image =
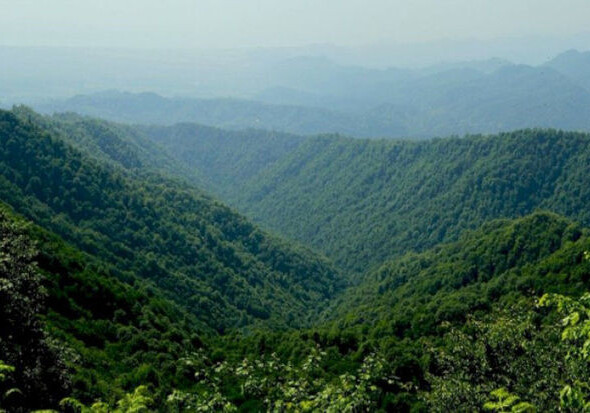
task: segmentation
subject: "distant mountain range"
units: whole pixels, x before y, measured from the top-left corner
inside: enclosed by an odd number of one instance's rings
[[[547,63],[546,66],[554,69],[574,80],[587,89],[590,90],[590,51],[584,52],[580,52],[576,50],[570,50],[561,54]]]
[[[285,60],[269,69],[268,86],[253,95],[254,100],[227,98],[204,99],[196,98],[166,98],[153,93],[104,92],[91,95],[79,95],[69,99],[34,105],[39,110],[46,113],[71,111],[123,122],[169,125],[180,122],[194,122],[231,129],[257,128],[301,134],[337,133],[359,137],[398,137],[417,138],[472,133],[494,133],[507,130],[538,127],[551,127],[572,130],[590,130],[590,52],[583,53],[572,50],[558,56],[541,66],[516,65],[500,59],[439,65],[420,70],[394,69],[382,70],[338,65],[324,58],[297,58]]]

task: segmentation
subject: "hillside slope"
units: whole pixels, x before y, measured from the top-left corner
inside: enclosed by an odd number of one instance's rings
[[[252,179],[259,173],[297,149],[307,138],[300,136],[281,133],[254,130],[240,131],[230,131],[193,124],[186,123],[167,127],[135,127],[149,139],[153,141],[161,148],[177,160],[179,164],[203,177],[204,185],[211,193],[230,196],[232,188],[237,188]],[[184,176],[188,179],[192,178],[181,170],[177,170],[177,175]]]
[[[487,220],[503,217],[518,217],[542,207],[588,224],[590,216],[585,205],[590,199],[590,135],[548,130],[525,130],[497,135],[439,139],[424,142],[359,140],[333,136],[307,138],[293,149],[266,163],[261,156],[240,156],[240,139],[218,140],[216,164],[207,163],[206,152],[201,150],[207,138],[189,131],[185,135],[171,132],[159,133],[157,142],[173,156],[203,174],[214,178],[217,188],[213,188],[222,198],[264,226],[322,251],[344,268],[359,272],[409,250],[423,250],[443,241],[454,240],[464,229],[475,229]],[[247,153],[260,154],[271,148],[267,141],[248,140]],[[252,175],[250,161],[260,171]]]
[[[153,174],[140,179],[120,168],[90,159],[35,124],[4,111],[0,115],[0,193],[3,200],[24,216],[60,235],[83,250],[114,264],[122,280],[130,279],[131,274],[153,281],[166,296],[188,308],[204,323],[219,331],[263,321],[270,325],[280,326],[304,324],[318,307],[342,286],[342,280],[328,262],[306,250],[265,234],[228,208],[184,184]]]
[[[159,398],[175,386],[183,385],[176,373],[178,359],[189,352],[199,350],[214,332],[185,310],[166,299],[149,283],[134,277],[130,284],[122,282],[115,276],[117,270],[110,264],[72,248],[57,236],[14,215],[4,203],[0,207],[0,223],[2,264],[0,274],[0,315],[0,352],[3,362],[15,368],[11,384],[20,390],[18,397],[10,402],[12,406],[19,405],[26,409],[55,407],[63,397],[73,395],[85,402],[92,402],[97,398],[112,399],[140,384],[157,385]],[[6,402],[3,394],[0,401]]]
[[[563,323],[557,313],[539,305],[538,298],[545,293],[567,294],[574,300],[590,288],[590,262],[583,257],[590,248],[589,232],[570,220],[549,212],[538,212],[515,220],[495,220],[462,235],[457,242],[443,244],[421,253],[411,253],[387,263],[367,276],[361,284],[336,299],[334,307],[325,312],[325,318],[310,329],[280,333],[263,333],[224,343],[229,352],[238,351],[246,355],[247,362],[239,361],[234,366],[236,372],[250,368],[254,373],[242,382],[254,389],[262,388],[263,395],[272,403],[277,393],[293,406],[316,406],[319,411],[326,406],[356,406],[359,410],[378,411],[482,411],[484,403],[495,399],[490,393],[501,388],[544,411],[559,410],[562,387],[576,378],[590,376],[587,362],[566,356],[581,342],[562,340]],[[270,368],[260,375],[250,362],[261,359],[261,353],[270,357]],[[293,366],[298,366],[302,359],[312,378],[303,370],[292,376]],[[232,378],[211,372],[223,383],[231,386]],[[260,384],[268,380],[272,383],[268,388]],[[326,380],[333,385],[321,387]],[[258,399],[255,389],[250,397]]]
[[[548,292],[557,292],[575,296],[589,287],[588,263],[583,262],[584,251],[589,245],[588,234],[577,224],[556,214],[545,212],[537,212],[514,220],[503,219],[490,221],[476,230],[464,232],[454,243],[445,243],[421,253],[412,253],[385,263],[365,277],[360,285],[337,299],[337,303],[327,316],[338,321],[343,329],[367,324],[373,326],[371,335],[389,340],[393,338],[414,338],[437,333],[443,321],[460,325],[472,316],[491,312],[494,305],[501,302],[504,306],[525,297],[537,297]]]
[[[565,383],[573,383],[572,377],[589,375],[587,364],[575,358],[570,359],[579,343],[564,339],[560,331],[563,324],[557,315],[538,305],[537,298],[546,293],[565,294],[570,297],[578,297],[590,288],[590,263],[584,257],[590,246],[588,232],[568,220],[551,213],[541,212],[513,220],[491,221],[475,231],[464,234],[457,242],[441,245],[420,254],[411,254],[385,264],[370,275],[360,287],[343,296],[330,314],[335,320],[326,328],[325,339],[347,346],[376,347],[391,363],[391,372],[418,387],[415,400],[409,404],[427,411],[445,412],[449,409],[460,411],[479,411],[492,397],[490,392],[503,388],[535,406],[540,411],[556,411],[560,405],[560,394]]]
[[[267,411],[285,405],[320,410],[337,405],[350,410],[436,411],[480,409],[501,386],[542,410],[557,410],[561,388],[573,377],[589,378],[588,371],[567,360],[556,313],[536,305],[536,298],[548,291],[578,296],[589,287],[590,264],[583,256],[590,248],[588,233],[582,226],[552,212],[527,212],[547,205],[584,221],[588,191],[588,135],[540,130],[424,142],[361,141],[336,137],[301,138],[270,134],[229,133],[185,124],[162,131],[148,128],[134,129],[70,115],[53,119],[17,110],[0,113],[0,198],[11,206],[0,207],[1,265],[0,309],[3,332],[0,336],[1,360],[17,368],[9,378],[26,392],[26,408],[54,407],[61,397],[71,394],[88,404],[100,397],[111,405],[144,383],[156,409],[194,410],[194,405]],[[269,218],[282,222],[279,214],[292,213],[296,221],[287,222],[295,233],[306,226],[316,228],[312,235],[336,231],[330,243],[321,244],[352,271],[375,269],[357,278],[358,284],[339,295],[344,281],[328,262],[304,249],[266,235],[238,215],[185,183],[160,175],[160,166],[171,176],[178,161],[198,175],[209,168],[209,179],[235,197],[244,196],[248,206],[266,205]],[[10,208],[46,227],[26,226]],[[196,132],[201,141],[177,154]],[[162,142],[141,142],[154,130]],[[517,219],[488,221],[495,216],[522,216]],[[168,147],[171,154],[157,153],[161,145]],[[325,215],[328,227],[315,221]],[[68,245],[55,232],[85,252]]]

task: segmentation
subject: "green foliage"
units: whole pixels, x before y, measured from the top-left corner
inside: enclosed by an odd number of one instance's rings
[[[291,136],[246,132],[227,137],[224,132],[183,125],[168,129],[134,128],[68,115],[44,118],[24,108],[0,113],[0,195],[7,206],[0,207],[0,356],[0,390],[10,392],[9,409],[58,408],[78,412],[207,411],[480,411],[585,410],[589,404],[590,295],[579,296],[589,288],[590,263],[584,257],[590,246],[586,229],[552,212],[537,212],[515,219],[489,220],[495,217],[524,215],[542,205],[586,221],[581,205],[586,196],[586,135],[547,131],[526,131],[492,137],[440,140],[423,143],[350,141],[335,137],[290,140]],[[201,171],[173,170],[179,161],[211,169],[206,184],[268,214],[268,223],[287,221],[302,239],[327,251],[350,271],[365,272],[356,285],[341,294],[345,281],[327,260],[264,232],[190,185],[201,178]],[[147,134],[169,148],[178,159],[158,153],[158,146],[145,140]],[[539,307],[533,298],[546,293]],[[27,225],[15,212],[36,223]],[[238,151],[229,147],[238,140]]]
[[[23,115],[18,117],[9,112],[0,112],[0,173],[0,194],[5,202],[34,222],[58,234],[81,249],[111,263],[124,281],[149,280],[162,294],[187,308],[205,324],[218,331],[260,323],[283,327],[289,324],[306,324],[316,309],[342,287],[343,283],[338,274],[327,261],[298,246],[294,246],[264,233],[234,212],[189,186],[151,173],[140,176],[111,164],[98,163],[64,143],[59,134],[51,134]],[[70,124],[54,126],[63,133],[70,130]],[[94,129],[90,120],[85,133],[91,133]],[[76,140],[75,134],[67,139]]]
[[[55,304],[61,313],[48,316],[52,331],[68,341],[81,357],[75,379],[75,392],[87,403],[98,398],[108,401],[95,407],[114,406],[132,388],[146,382],[157,387],[153,398],[159,407],[165,403],[174,411],[253,409],[315,411],[319,410],[352,411],[377,408],[402,409],[420,405],[421,399],[433,412],[450,405],[463,409],[479,409],[489,398],[489,392],[504,386],[523,400],[531,400],[542,409],[552,409],[559,398],[561,383],[572,371],[561,362],[565,355],[556,344],[560,337],[557,329],[539,322],[544,315],[524,306],[507,313],[492,313],[499,303],[515,303],[532,291],[567,291],[580,283],[587,272],[587,262],[581,259],[588,248],[588,241],[577,226],[551,214],[541,213],[519,220],[493,223],[453,244],[442,246],[423,255],[433,254],[428,258],[407,257],[423,266],[425,273],[406,277],[390,263],[366,280],[373,293],[365,297],[361,289],[351,305],[356,305],[361,297],[367,301],[360,309],[367,319],[352,323],[346,312],[329,325],[307,332],[263,333],[246,336],[229,335],[211,343],[211,347],[186,356],[191,338],[181,333],[177,342],[161,342],[169,330],[194,331],[196,325],[182,324],[173,305],[149,300],[113,279],[92,292],[107,308],[92,307],[92,296],[79,296],[89,285],[100,286],[104,274],[78,270],[85,267],[79,254],[48,234],[33,228],[41,252],[38,261],[48,281],[56,280],[55,287],[48,288],[49,298],[71,292],[69,311]],[[410,330],[412,339],[408,341],[383,329],[401,313],[389,304],[392,297],[407,297],[399,303],[408,312],[428,291],[435,292],[434,305],[447,309],[434,324],[422,317],[413,316]],[[463,293],[471,287],[492,301],[486,306],[465,310]],[[478,276],[467,283],[454,281],[464,277],[461,267],[470,262],[479,264]],[[468,318],[446,317],[460,312],[450,310],[449,303],[461,306],[463,312],[491,316],[482,322]],[[112,330],[126,331],[126,324],[134,325],[122,344],[118,335],[110,336]],[[101,353],[87,346],[98,340],[104,342]],[[136,340],[160,345],[147,348],[133,344]],[[401,284],[390,284],[392,274],[406,281]],[[169,320],[163,323],[156,320],[167,312]],[[415,308],[417,316],[433,310]],[[426,363],[416,357],[421,353],[429,356]],[[149,373],[149,366],[157,367],[158,375]],[[126,378],[128,370],[137,376],[131,380]],[[490,288],[493,294],[481,292],[482,287]],[[78,341],[86,334],[92,334],[84,342]],[[153,351],[162,352],[155,357],[149,356]],[[495,271],[487,265],[495,262]],[[370,347],[379,347],[375,355]]]
[[[62,351],[45,332],[38,316],[44,312],[46,294],[41,284],[41,276],[35,260],[36,250],[22,225],[8,218],[7,214],[0,208],[0,332],[0,353],[4,361],[0,369],[0,390],[5,387],[11,388],[15,383],[19,393],[5,388],[3,392],[10,392],[11,400],[18,406],[30,408],[38,408],[43,406],[38,404],[41,399],[50,404],[54,403],[66,394],[69,389],[67,370],[64,364]],[[10,381],[7,375],[10,371]]]
[[[13,387],[6,387],[6,382],[10,379],[12,375],[15,371],[14,367],[6,364],[0,359],[0,412],[6,412],[3,408],[4,403],[8,400],[10,402],[12,397],[15,395],[22,395],[21,391],[17,388]]]
[[[7,375],[14,372],[14,367],[6,364],[1,360],[0,361],[0,382],[3,382],[7,379]]]
[[[143,386],[138,386],[132,394],[126,394],[124,398],[123,398],[117,402],[117,408],[113,411],[116,413],[137,413],[149,411],[149,407],[152,405],[153,401],[148,391],[147,387]]]
[[[187,127],[155,132],[157,141],[174,156],[213,181],[215,193],[266,227],[319,249],[343,268],[360,273],[411,250],[423,251],[441,242],[456,240],[466,229],[475,229],[494,218],[515,218],[543,208],[589,224],[590,217],[586,204],[589,198],[589,135],[551,130],[526,130],[492,136],[470,136],[463,138],[436,139],[422,142],[348,139],[336,136],[312,137],[266,163],[263,153],[273,150],[275,142],[235,137],[218,141],[216,162],[208,162],[210,151],[198,151],[206,145],[207,138]],[[251,145],[252,162],[232,162],[240,153],[243,141]],[[250,176],[253,164],[261,170]]]
[[[199,182],[206,189],[212,193],[228,197],[232,196],[232,191],[254,178],[258,173],[284,157],[302,144],[307,139],[300,136],[257,130],[235,131],[229,131],[192,124],[179,124],[170,127],[144,126],[135,129],[145,134],[145,141],[153,141],[164,149],[160,151],[168,153],[177,160],[179,166],[175,172],[177,176],[184,176],[192,182]],[[184,171],[187,169],[201,178],[193,178]]]
[[[300,364],[285,363],[275,354],[234,362],[222,362],[212,363],[203,353],[194,355],[183,361],[193,369],[199,388],[199,393],[174,392],[168,396],[168,405],[175,411],[233,411],[238,409],[253,409],[273,412],[292,411],[305,412],[309,411],[352,412],[374,409],[383,395],[383,383],[392,388],[399,384],[398,379],[387,375],[387,365],[384,360],[374,355],[367,356],[357,370],[338,376],[333,376],[323,369],[323,359],[327,354],[314,347]],[[224,393],[232,393],[231,389],[239,389],[233,400],[228,400]]]
[[[362,284],[337,298],[335,308],[326,316],[334,319],[339,329],[367,323],[373,324],[371,334],[376,337],[406,337],[414,339],[425,335],[436,334],[442,322],[457,324],[465,323],[466,315],[489,312],[497,301],[507,304],[532,294],[540,294],[546,291],[573,292],[587,281],[588,264],[584,262],[579,265],[585,248],[589,245],[589,239],[581,237],[582,229],[569,221],[553,214],[540,212],[517,220],[492,221],[476,231],[466,233],[456,242],[442,245],[423,253],[406,255],[400,259],[387,262],[374,272],[368,274]]]
[[[565,382],[567,383],[560,392],[561,407],[567,411],[590,411],[590,387],[588,383],[588,371],[590,367],[590,293],[586,293],[577,299],[557,294],[546,294],[539,301],[539,305],[543,307],[556,307],[559,314],[563,316],[561,323],[563,328],[561,338],[567,349],[567,356],[570,363],[578,368],[575,374],[571,374]]]
[[[535,412],[535,409],[533,405],[529,403],[519,401],[519,397],[509,393],[504,387],[491,392],[491,396],[497,400],[484,403],[484,409],[493,411],[494,412],[511,412],[516,413]]]
[[[70,410],[80,413],[135,413],[150,412],[153,405],[154,401],[147,387],[145,386],[138,386],[133,392],[125,394],[121,399],[116,402],[116,406],[112,407],[103,402],[95,402],[89,408],[74,398],[65,398],[60,403],[61,409]]]
[[[551,411],[559,408],[559,394],[563,381],[568,379],[575,370],[565,362],[566,351],[559,345],[559,328],[553,322],[543,321],[543,315],[530,301],[507,309],[492,313],[478,319],[472,317],[462,326],[449,329],[436,345],[430,345],[429,350],[432,356],[427,379],[430,389],[421,395],[431,411],[444,411],[446,406],[455,406],[460,410],[479,410],[485,403],[490,401],[490,393],[500,388],[510,389],[510,393],[515,397],[533,402],[540,411]],[[496,408],[508,400],[496,400]]]
[[[70,391],[86,402],[98,397],[114,398],[126,389],[144,383],[158,385],[157,397],[162,397],[173,385],[180,384],[176,380],[176,360],[186,352],[204,346],[197,332],[207,330],[188,313],[161,296],[154,296],[152,288],[138,283],[133,287],[118,280],[110,273],[109,266],[70,247],[57,237],[35,226],[27,225],[4,209],[0,209],[0,231],[2,235],[2,287],[0,291],[3,333],[0,340],[4,353],[15,367],[14,381],[24,393],[23,399],[36,408],[53,406]]]
[[[555,306],[558,312],[565,316],[562,320],[563,327],[562,340],[574,345],[571,348],[570,357],[577,357],[588,362],[590,358],[590,293],[586,293],[577,299],[557,294],[545,294],[539,301],[539,306]]]
[[[44,117],[24,106],[13,107],[12,113],[24,121],[33,123],[63,140],[73,147],[83,152],[88,156],[101,162],[120,167],[137,175],[154,172],[178,177],[179,175],[186,176],[192,182],[202,184],[202,178],[195,174],[191,170],[176,162],[156,145],[146,138],[139,129],[127,125],[115,124],[100,120],[82,117],[73,113],[59,114],[52,117]]]
[[[143,384],[155,386],[154,396],[159,404],[172,387],[190,390],[192,385],[178,370],[177,360],[186,353],[201,348],[208,335],[231,328],[252,328],[259,324],[280,327],[306,324],[319,307],[344,284],[329,263],[308,251],[265,234],[227,208],[186,185],[163,177],[143,165],[152,162],[120,135],[116,127],[76,118],[53,122],[20,108],[17,115],[0,111],[0,196],[11,208],[50,231],[31,226],[19,236],[2,238],[16,258],[3,262],[14,266],[0,292],[7,294],[0,311],[11,311],[1,322],[16,326],[11,317],[24,318],[23,325],[31,325],[40,339],[26,347],[40,354],[57,354],[44,368],[24,369],[11,358],[6,359],[21,373],[62,374],[62,379],[36,380],[53,386],[63,382],[73,388],[73,395],[85,404],[100,398],[111,404],[131,389]],[[44,389],[28,399],[42,407],[55,406],[65,391],[54,391],[49,397]],[[95,157],[85,156],[64,142],[74,142],[79,137],[78,148],[91,152],[96,144]],[[7,229],[18,221],[7,211],[1,218]],[[51,232],[58,234],[84,253],[67,245]],[[31,239],[39,246],[34,250],[26,247]],[[32,364],[38,359],[36,355],[25,358]],[[0,344],[4,345],[7,335],[1,334]],[[31,268],[27,267],[29,261],[38,261]],[[43,317],[44,332],[38,318]]]

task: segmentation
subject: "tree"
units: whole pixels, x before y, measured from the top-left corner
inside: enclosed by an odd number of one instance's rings
[[[29,240],[21,224],[8,219],[4,211],[0,210],[0,332],[0,352],[10,366],[14,366],[13,379],[22,393],[22,407],[37,408],[54,405],[67,394],[69,386],[66,368],[57,345],[45,334],[39,315],[44,313],[44,299],[45,295],[41,286],[41,280],[38,268],[34,260],[36,250]]]

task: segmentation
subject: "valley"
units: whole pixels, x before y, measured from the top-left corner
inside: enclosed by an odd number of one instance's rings
[[[586,0],[456,0],[445,2],[430,0],[255,0],[0,1],[0,413],[485,413],[590,412],[590,2]]]
[[[44,116],[22,106],[0,113],[3,277],[26,273],[36,286],[33,290],[16,277],[3,287],[4,329],[20,333],[1,337],[2,361],[15,370],[7,376],[23,395],[1,402],[30,408],[90,406],[98,400],[105,406],[120,403],[148,403],[162,411],[210,407],[214,410],[328,409],[443,410],[448,403],[475,410],[493,399],[496,390],[510,384],[510,391],[544,411],[555,408],[562,385],[580,366],[573,357],[576,342],[562,341],[556,311],[537,304],[541,295],[578,298],[588,287],[587,181],[589,134],[542,129],[421,141],[352,139],[331,134],[308,137],[265,131],[230,131],[188,123],[171,126],[126,125],[72,114]],[[17,351],[23,344],[36,353],[34,357]],[[28,301],[37,303],[28,312],[20,310]],[[460,349],[458,339],[471,344]]]

